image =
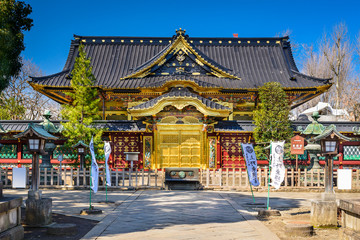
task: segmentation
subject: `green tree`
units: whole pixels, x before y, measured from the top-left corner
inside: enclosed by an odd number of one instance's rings
[[[24,42],[24,31],[29,31],[33,25],[33,20],[27,17],[32,11],[31,6],[21,1],[9,0],[0,0],[0,92],[7,87],[11,77],[16,76],[20,71],[22,65],[21,60],[20,53],[25,49]]]
[[[0,99],[0,119],[3,120],[19,120],[23,119],[23,116],[25,116],[26,108],[21,103],[17,101],[15,97],[5,98],[4,99],[3,94],[1,94]]]
[[[68,105],[63,106],[62,115],[63,119],[67,119],[69,121],[62,123],[64,127],[63,135],[68,139],[65,145],[66,148],[70,148],[80,140],[81,140],[87,144],[89,144],[92,136],[94,136],[94,141],[95,149],[97,154],[103,154],[103,143],[101,137],[104,130],[93,127],[93,121],[101,118],[98,114],[99,108],[99,103],[98,92],[94,87],[95,78],[92,72],[92,68],[90,60],[86,56],[83,45],[79,45],[79,54],[75,61],[74,68],[71,73],[71,86],[74,91],[66,93],[73,101]]]
[[[288,98],[280,83],[276,82],[270,82],[265,84],[259,90],[259,98],[260,102],[257,108],[254,112],[254,121],[256,126],[254,130],[254,138],[257,143],[267,143],[271,141],[284,141],[289,142],[289,141],[293,135],[293,131],[291,127],[291,123],[289,119],[290,109]],[[265,152],[262,147],[264,146],[255,146],[255,150],[261,159],[266,157]]]

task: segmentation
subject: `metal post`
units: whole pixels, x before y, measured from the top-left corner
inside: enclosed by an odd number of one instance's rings
[[[59,177],[59,185],[62,185],[62,161],[60,161],[60,165],[59,168],[60,166]]]

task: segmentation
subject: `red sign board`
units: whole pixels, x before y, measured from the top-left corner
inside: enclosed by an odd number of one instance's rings
[[[298,135],[297,135],[291,138],[291,154],[297,155],[301,155],[304,154],[304,138]]]

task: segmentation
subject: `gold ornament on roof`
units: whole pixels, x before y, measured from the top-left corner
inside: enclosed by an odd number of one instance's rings
[[[176,29],[176,34],[179,35],[184,35],[186,31],[185,29],[179,28],[179,30]]]

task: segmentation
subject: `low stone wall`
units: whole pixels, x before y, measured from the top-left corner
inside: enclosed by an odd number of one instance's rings
[[[0,240],[6,239],[7,240],[16,240],[24,238],[24,229],[21,225],[21,212],[22,198],[8,198],[4,197],[0,199]]]
[[[351,240],[360,239],[360,200],[341,200],[340,199],[338,208],[341,210],[341,224],[343,229],[342,230],[343,239]]]

